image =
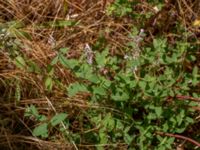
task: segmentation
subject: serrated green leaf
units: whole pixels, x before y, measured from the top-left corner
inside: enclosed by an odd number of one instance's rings
[[[194,119],[189,117],[186,117],[185,120],[189,123],[194,123]]]
[[[124,126],[124,124],[119,120],[117,120],[116,123],[116,129],[118,129],[123,130]]]
[[[181,110],[180,112],[176,117],[178,126],[180,126],[183,121],[183,119],[185,116],[185,110]]]
[[[93,71],[91,66],[87,64],[83,64],[79,67],[81,68],[76,72],[76,76],[80,78],[86,79],[87,77],[87,76],[91,75]]]
[[[146,91],[145,90],[147,83],[144,81],[139,81],[139,86],[142,90]]]
[[[67,114],[65,113],[58,113],[60,114],[56,114],[50,121],[50,122],[53,127],[59,124],[67,118]]]
[[[20,56],[17,56],[15,59],[15,64],[18,68],[23,69],[25,68],[26,64],[24,58]]]
[[[184,127],[180,128],[176,128],[175,131],[177,133],[183,133],[184,132],[186,128]]]
[[[153,45],[155,49],[156,50],[160,52],[160,51],[164,51],[163,50],[166,46],[166,44],[167,40],[165,39],[154,39],[153,41]]]
[[[115,126],[115,122],[111,114],[112,113],[108,113],[105,118],[104,117],[102,124],[103,122],[104,128],[104,129],[109,131],[109,132],[113,130]]]
[[[69,48],[60,48],[59,51],[60,52],[63,54],[66,54],[68,52]]]
[[[45,81],[45,86],[48,91],[51,91],[53,86],[53,81],[51,77],[47,77]]]
[[[170,139],[169,137],[167,141],[166,144],[167,142],[166,146],[168,149],[172,149],[172,145],[174,142],[175,138],[174,137],[170,137]]]
[[[108,50],[104,50],[103,52],[99,53],[100,52],[96,53],[95,59],[97,64],[100,68],[105,66],[105,65],[107,62],[107,58],[106,58],[108,54]]]
[[[160,117],[162,113],[162,107],[155,107],[155,112],[158,117]]]
[[[43,138],[47,138],[48,136],[48,124],[46,123],[44,123],[38,126],[39,127],[34,128],[33,132],[33,136],[41,136]]]
[[[150,120],[155,120],[157,117],[155,113],[149,113],[147,117],[149,121]]]
[[[28,106],[25,112],[25,115],[23,116],[28,117],[33,116],[31,115],[38,117],[36,116],[40,116],[39,115],[37,108],[33,105],[32,104],[29,108]]]
[[[79,63],[77,60],[73,59],[67,59],[65,56],[61,55],[60,54],[59,59],[60,63],[65,67],[67,68],[74,69]]]
[[[37,118],[37,120],[42,121],[40,122],[45,121],[47,120],[47,117],[43,115],[39,115]]]
[[[107,94],[105,89],[101,87],[92,87],[93,91],[93,94],[97,95],[95,94],[99,95],[102,95],[103,96]]]
[[[169,128],[168,122],[167,124],[166,122],[163,126],[163,128],[162,128],[164,132],[167,132]]]
[[[100,82],[100,81],[98,77],[99,76],[97,76],[93,74],[88,74],[85,79],[86,79],[91,82],[96,84]]]
[[[196,65],[193,69],[192,73],[193,77],[196,77],[198,74],[198,67]]]
[[[127,101],[129,99],[129,95],[125,92],[117,92],[116,94],[112,94],[111,97],[114,101]]]
[[[124,136],[124,140],[126,144],[130,145],[133,139],[133,138],[132,134],[131,137],[129,134],[125,133]]]
[[[61,64],[65,67],[69,68],[69,65],[67,61],[67,58],[65,57],[61,54],[59,57],[59,60]]]
[[[103,133],[105,132],[103,131],[99,133],[100,143],[103,144],[107,144],[108,141],[107,134]]]
[[[38,73],[38,74],[41,73],[41,70],[39,66],[33,61],[30,61],[29,59],[28,63],[28,67],[29,65],[28,71]]]
[[[106,79],[102,79],[102,84],[105,88],[109,88],[110,87],[112,82],[111,81]]]
[[[76,95],[77,93],[82,92],[88,92],[87,87],[84,85],[76,82],[76,83],[71,84],[68,88],[67,91],[68,91],[68,95],[71,97]]]
[[[57,64],[58,60],[59,60],[59,56],[58,56],[54,57],[55,58],[51,61],[51,65],[53,65]]]

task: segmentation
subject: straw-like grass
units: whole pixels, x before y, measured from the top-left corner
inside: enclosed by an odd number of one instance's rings
[[[12,37],[21,43],[17,51],[29,60],[35,62],[42,71],[42,74],[31,73],[17,68],[11,58],[9,51],[9,47],[0,48],[0,149],[8,149],[12,150],[23,149],[64,149],[74,149],[79,146],[82,149],[93,149],[93,145],[83,143],[79,145],[75,146],[71,143],[67,142],[63,136],[58,133],[53,133],[56,137],[55,141],[50,139],[42,140],[32,136],[31,130],[35,124],[33,120],[29,120],[24,117],[25,108],[29,105],[33,104],[37,106],[40,113],[44,114],[50,118],[55,112],[60,112],[67,111],[72,121],[72,129],[76,132],[82,130],[82,124],[77,122],[75,115],[83,114],[85,110],[90,108],[88,103],[86,94],[81,94],[74,98],[67,98],[65,89],[61,86],[54,86],[51,93],[47,92],[44,86],[44,80],[48,73],[47,66],[57,54],[59,48],[67,47],[70,49],[67,58],[79,58],[84,52],[85,47],[88,45],[92,48],[103,36],[101,44],[97,49],[100,51],[109,45],[111,55],[116,55],[123,58],[125,54],[126,43],[133,40],[128,36],[131,31],[133,25],[143,26],[148,35],[144,43],[140,43],[140,46],[147,44],[157,35],[162,34],[166,36],[172,44],[178,36],[178,33],[173,33],[173,29],[177,21],[180,21],[185,28],[195,34],[191,34],[195,38],[199,38],[200,34],[199,28],[191,27],[192,19],[199,17],[200,9],[198,0],[194,1],[190,0],[177,0],[177,2],[169,2],[160,13],[156,13],[154,7],[149,4],[145,1],[143,1],[135,7],[135,11],[140,14],[153,13],[152,17],[141,23],[140,20],[134,20],[127,16],[120,18],[111,15],[107,15],[106,8],[114,1],[96,0],[4,0],[0,0],[0,24],[5,27],[7,23],[20,21],[21,27],[17,28],[17,32],[25,32],[26,36],[20,36]],[[68,85],[76,80],[72,73],[69,70],[63,69],[59,64],[55,66],[55,72],[54,77],[58,79],[64,85]],[[71,25],[55,26],[58,21],[74,22],[75,26]],[[16,100],[17,87],[20,93],[20,101]],[[128,149],[123,143],[119,146],[122,149]],[[93,109],[98,109],[105,106],[93,106]],[[192,64],[188,64],[187,68],[192,67]],[[200,66],[199,59],[196,63]],[[65,100],[68,104],[64,105]],[[200,53],[196,54],[200,57]]]

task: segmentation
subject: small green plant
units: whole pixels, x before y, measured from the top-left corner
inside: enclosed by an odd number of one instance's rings
[[[107,48],[101,52],[95,52],[92,63],[88,63],[87,58],[84,54],[79,60],[71,59],[67,59],[64,55],[68,49],[66,48],[61,49],[57,56],[52,60],[51,65],[58,63],[62,64],[65,68],[70,69],[77,79],[77,81],[65,87],[70,98],[78,94],[87,92],[91,94],[90,101],[91,104],[101,104],[112,105],[113,111],[105,108],[100,110],[90,110],[87,115],[93,123],[98,129],[98,131],[88,133],[85,135],[81,135],[84,137],[89,135],[94,137],[92,141],[88,138],[88,142],[92,142],[105,145],[115,143],[125,142],[129,147],[143,149],[172,149],[175,138],[171,137],[163,137],[155,134],[156,132],[183,133],[190,124],[194,123],[193,116],[193,110],[186,107],[198,105],[197,104],[186,99],[179,100],[176,95],[184,95],[191,96],[195,95],[198,97],[198,93],[190,93],[191,89],[195,87],[199,82],[200,77],[198,68],[194,67],[191,73],[185,71],[183,65],[183,61],[185,61],[185,54],[190,50],[190,45],[181,41],[176,43],[176,45],[168,45],[166,39],[162,38],[158,38],[153,41],[151,46],[143,48],[141,54],[137,58],[123,59],[125,58],[114,57],[109,54],[109,49]],[[125,68],[120,68],[120,63],[126,63]],[[46,83],[50,79],[46,78],[45,85],[50,85]],[[122,114],[115,113],[115,109],[122,113]],[[46,128],[46,123],[41,126]],[[76,141],[80,138],[76,136]],[[100,150],[102,147],[97,146]],[[132,69],[137,67],[137,70]]]
[[[130,2],[126,0],[115,0],[115,2],[108,7],[107,10],[107,14],[110,15],[114,14],[115,15],[119,17],[121,17],[125,16],[129,14],[131,14],[132,10],[133,12],[133,6],[137,3],[133,2]]]
[[[28,106],[25,112],[25,117],[28,117],[34,119],[36,121],[40,122],[42,123],[38,126],[34,128],[33,133],[32,131],[33,136],[38,136],[39,138],[39,136],[43,138],[45,138],[49,137],[49,130],[47,130],[51,127],[52,128],[57,126],[62,123],[64,124],[63,122],[67,119],[67,115],[66,113],[62,113],[56,114],[56,115],[52,117],[50,121],[48,120],[47,119],[44,115],[39,114],[38,110],[37,109],[34,105],[31,105],[29,108]],[[59,130],[62,130],[63,127],[61,125]]]

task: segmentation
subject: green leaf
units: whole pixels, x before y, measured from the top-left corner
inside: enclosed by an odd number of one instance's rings
[[[24,23],[22,21],[14,20],[12,21],[7,22],[7,23],[10,28],[8,29],[12,29],[10,30],[15,29],[23,28],[24,27]]]
[[[162,107],[155,107],[155,112],[158,117],[160,117],[162,113]]]
[[[72,26],[76,24],[77,23],[71,20],[58,20],[60,21],[53,22],[49,22],[50,25],[54,27],[63,27]]]
[[[24,58],[20,56],[18,56],[15,58],[15,62],[14,62],[17,67],[21,69],[24,69],[26,65]]]
[[[166,143],[166,147],[169,149],[172,149],[172,146],[175,140],[175,138],[174,137],[170,137],[170,139],[169,137]]]
[[[103,120],[104,129],[110,132],[111,131],[113,130],[115,126],[115,122],[113,116],[112,118],[111,112],[110,114],[109,112]]]
[[[59,51],[60,52],[63,54],[66,54],[68,52],[69,48],[60,48]]]
[[[33,105],[32,104],[29,108],[28,106],[25,112],[25,115],[23,116],[28,117],[33,116],[31,115],[38,117],[36,116],[40,116],[39,115],[37,108]]]
[[[16,37],[21,38],[25,38],[29,40],[33,39],[32,38],[31,36],[28,32],[21,30],[23,29],[13,29],[12,32]]]
[[[193,78],[192,81],[192,85],[195,86],[199,83],[198,79],[197,78]]]
[[[106,58],[108,54],[109,53],[107,49],[103,51],[104,52],[98,53],[100,52],[96,53],[96,55],[95,59],[97,64],[100,68],[105,66],[105,65],[107,62],[107,58]]]
[[[90,76],[91,75],[93,71],[92,72],[92,67],[90,65],[86,64],[82,64],[80,67],[80,69],[76,72],[76,76],[80,78],[86,79],[89,73]]]
[[[165,39],[154,39],[153,41],[153,45],[156,51],[157,50],[159,52],[163,51],[166,46],[166,44],[167,40]]]
[[[95,94],[105,96],[107,93],[105,89],[101,87],[92,87],[93,91],[93,94],[97,95]]]
[[[41,136],[43,138],[47,138],[48,136],[48,124],[46,123],[44,123],[38,126],[39,127],[34,128],[33,132],[33,136]]]
[[[66,57],[63,57],[65,56],[61,54],[59,57],[59,60],[61,64],[65,67],[69,68],[69,66],[68,61]]]
[[[133,140],[134,137],[132,135],[130,136],[129,134],[125,133],[124,136],[124,140],[126,144],[130,145]]]
[[[181,127],[183,128],[176,128],[175,131],[177,133],[183,133],[185,131],[186,127]]]
[[[146,91],[145,90],[147,83],[144,81],[139,81],[139,86],[142,90]]]
[[[34,115],[35,119],[37,119],[39,121],[46,121],[47,120],[46,116],[42,115],[39,114],[37,108],[33,105],[32,105],[26,109],[24,116],[27,117],[33,117]]]
[[[185,120],[189,123],[194,123],[194,119],[190,117],[186,117]]]
[[[99,125],[100,121],[101,123],[102,117],[101,119],[101,114],[98,114],[98,116],[95,116],[91,118],[91,120],[94,124]]]
[[[37,74],[41,73],[41,70],[39,66],[37,65],[39,64],[37,64],[33,61],[30,60],[27,62],[29,67],[28,70],[28,71],[36,73],[39,73]]]
[[[79,66],[79,64],[78,60],[74,59],[70,59],[69,61],[68,59],[69,68],[72,69],[73,69],[77,66]]]
[[[51,61],[51,65],[53,65],[57,64],[58,60],[59,60],[59,56],[57,56]]]
[[[180,126],[183,121],[183,120],[185,116],[185,110],[184,109],[180,111],[180,112],[176,117],[178,126]]]
[[[167,124],[166,122],[163,126],[163,128],[162,128],[164,132],[167,132],[169,128],[168,122]]]
[[[116,94],[112,94],[111,97],[114,101],[126,101],[130,98],[129,97],[128,93],[124,92],[117,92]]]
[[[77,60],[73,59],[68,59],[63,55],[62,54],[59,56],[59,60],[62,65],[67,68],[74,69],[79,63]]]
[[[105,131],[100,130],[99,136],[100,140],[100,144],[107,144],[108,140],[107,134],[105,133],[103,132]]]
[[[198,67],[196,65],[193,69],[192,74],[193,78],[192,81],[192,85],[195,86],[199,83],[198,78],[199,77],[198,72]]]
[[[100,82],[98,76],[97,76],[93,74],[87,74],[89,75],[85,76],[85,79],[89,80],[91,82],[96,84]]]
[[[100,81],[99,77],[95,74],[93,73],[93,69],[90,65],[86,64],[82,64],[84,65],[81,65],[80,69],[76,72],[76,75],[77,77],[85,79],[91,82],[96,84],[100,82]]]
[[[47,72],[49,76],[53,76],[54,72],[54,67],[50,65],[47,65]]]
[[[150,113],[147,115],[147,119],[150,120],[155,120],[157,117],[155,113]]]
[[[66,119],[67,115],[66,113],[58,113],[60,114],[56,114],[50,121],[50,122],[53,127],[59,124]]]
[[[68,91],[68,95],[71,97],[76,95],[77,93],[82,92],[88,92],[87,87],[84,85],[76,82],[76,83],[71,84],[68,88],[67,91]]]
[[[103,87],[108,88],[111,86],[111,81],[106,79],[103,77],[100,79],[103,86]]]
[[[37,120],[42,121],[40,122],[45,121],[47,120],[47,117],[43,115],[39,115],[37,118]]]
[[[123,130],[124,126],[125,125],[121,122],[123,121],[117,120],[116,123],[116,129],[118,129]]]
[[[51,77],[47,77],[45,81],[45,86],[48,91],[51,91],[53,86],[53,81]]]

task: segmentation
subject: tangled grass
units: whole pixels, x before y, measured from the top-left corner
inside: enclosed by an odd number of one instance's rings
[[[33,104],[37,107],[40,114],[44,114],[49,120],[55,113],[62,112],[68,112],[68,117],[70,121],[70,130],[76,133],[84,134],[84,125],[90,118],[83,117],[82,123],[77,116],[85,115],[84,113],[91,109],[97,110],[108,107],[114,111],[118,111],[111,107],[112,104],[99,104],[91,106],[88,100],[88,93],[79,94],[72,98],[68,97],[65,87],[77,80],[71,71],[63,68],[60,64],[56,64],[52,78],[59,80],[59,84],[55,84],[50,92],[46,88],[44,82],[47,77],[50,74],[49,65],[58,53],[59,49],[65,47],[70,48],[65,57],[78,59],[84,54],[87,47],[100,51],[109,46],[109,51],[111,56],[125,57],[126,53],[127,43],[134,40],[129,36],[133,31],[133,25],[140,29],[144,30],[146,35],[145,39],[136,46],[138,47],[135,51],[131,51],[132,55],[140,55],[138,49],[151,43],[156,36],[162,36],[166,37],[169,43],[174,44],[181,37],[183,30],[187,31],[188,37],[187,41],[192,45],[199,45],[199,41],[200,31],[199,27],[192,26],[193,22],[200,17],[199,1],[188,0],[166,1],[161,10],[153,4],[144,0],[138,1],[130,15],[125,15],[122,17],[107,13],[115,1],[103,0],[20,0],[0,0],[0,31],[6,30],[10,34],[1,35],[5,38],[0,38],[0,136],[0,149],[40,149],[95,149],[95,145],[90,143],[86,143],[84,139],[78,144],[69,141],[59,132],[53,130],[49,132],[55,138],[45,140],[32,136],[32,129],[36,126],[34,118],[32,120],[24,117],[24,113],[27,107]],[[195,53],[197,59],[195,63],[185,62],[184,66],[190,73],[195,64],[200,67],[200,53],[199,48]],[[16,55],[24,56],[27,64],[33,68],[22,68],[16,65]],[[117,143],[117,149],[129,149],[125,143]],[[190,133],[194,134],[197,124],[189,128],[185,133]],[[200,84],[196,90],[199,92]],[[93,130],[99,130],[94,128]]]

